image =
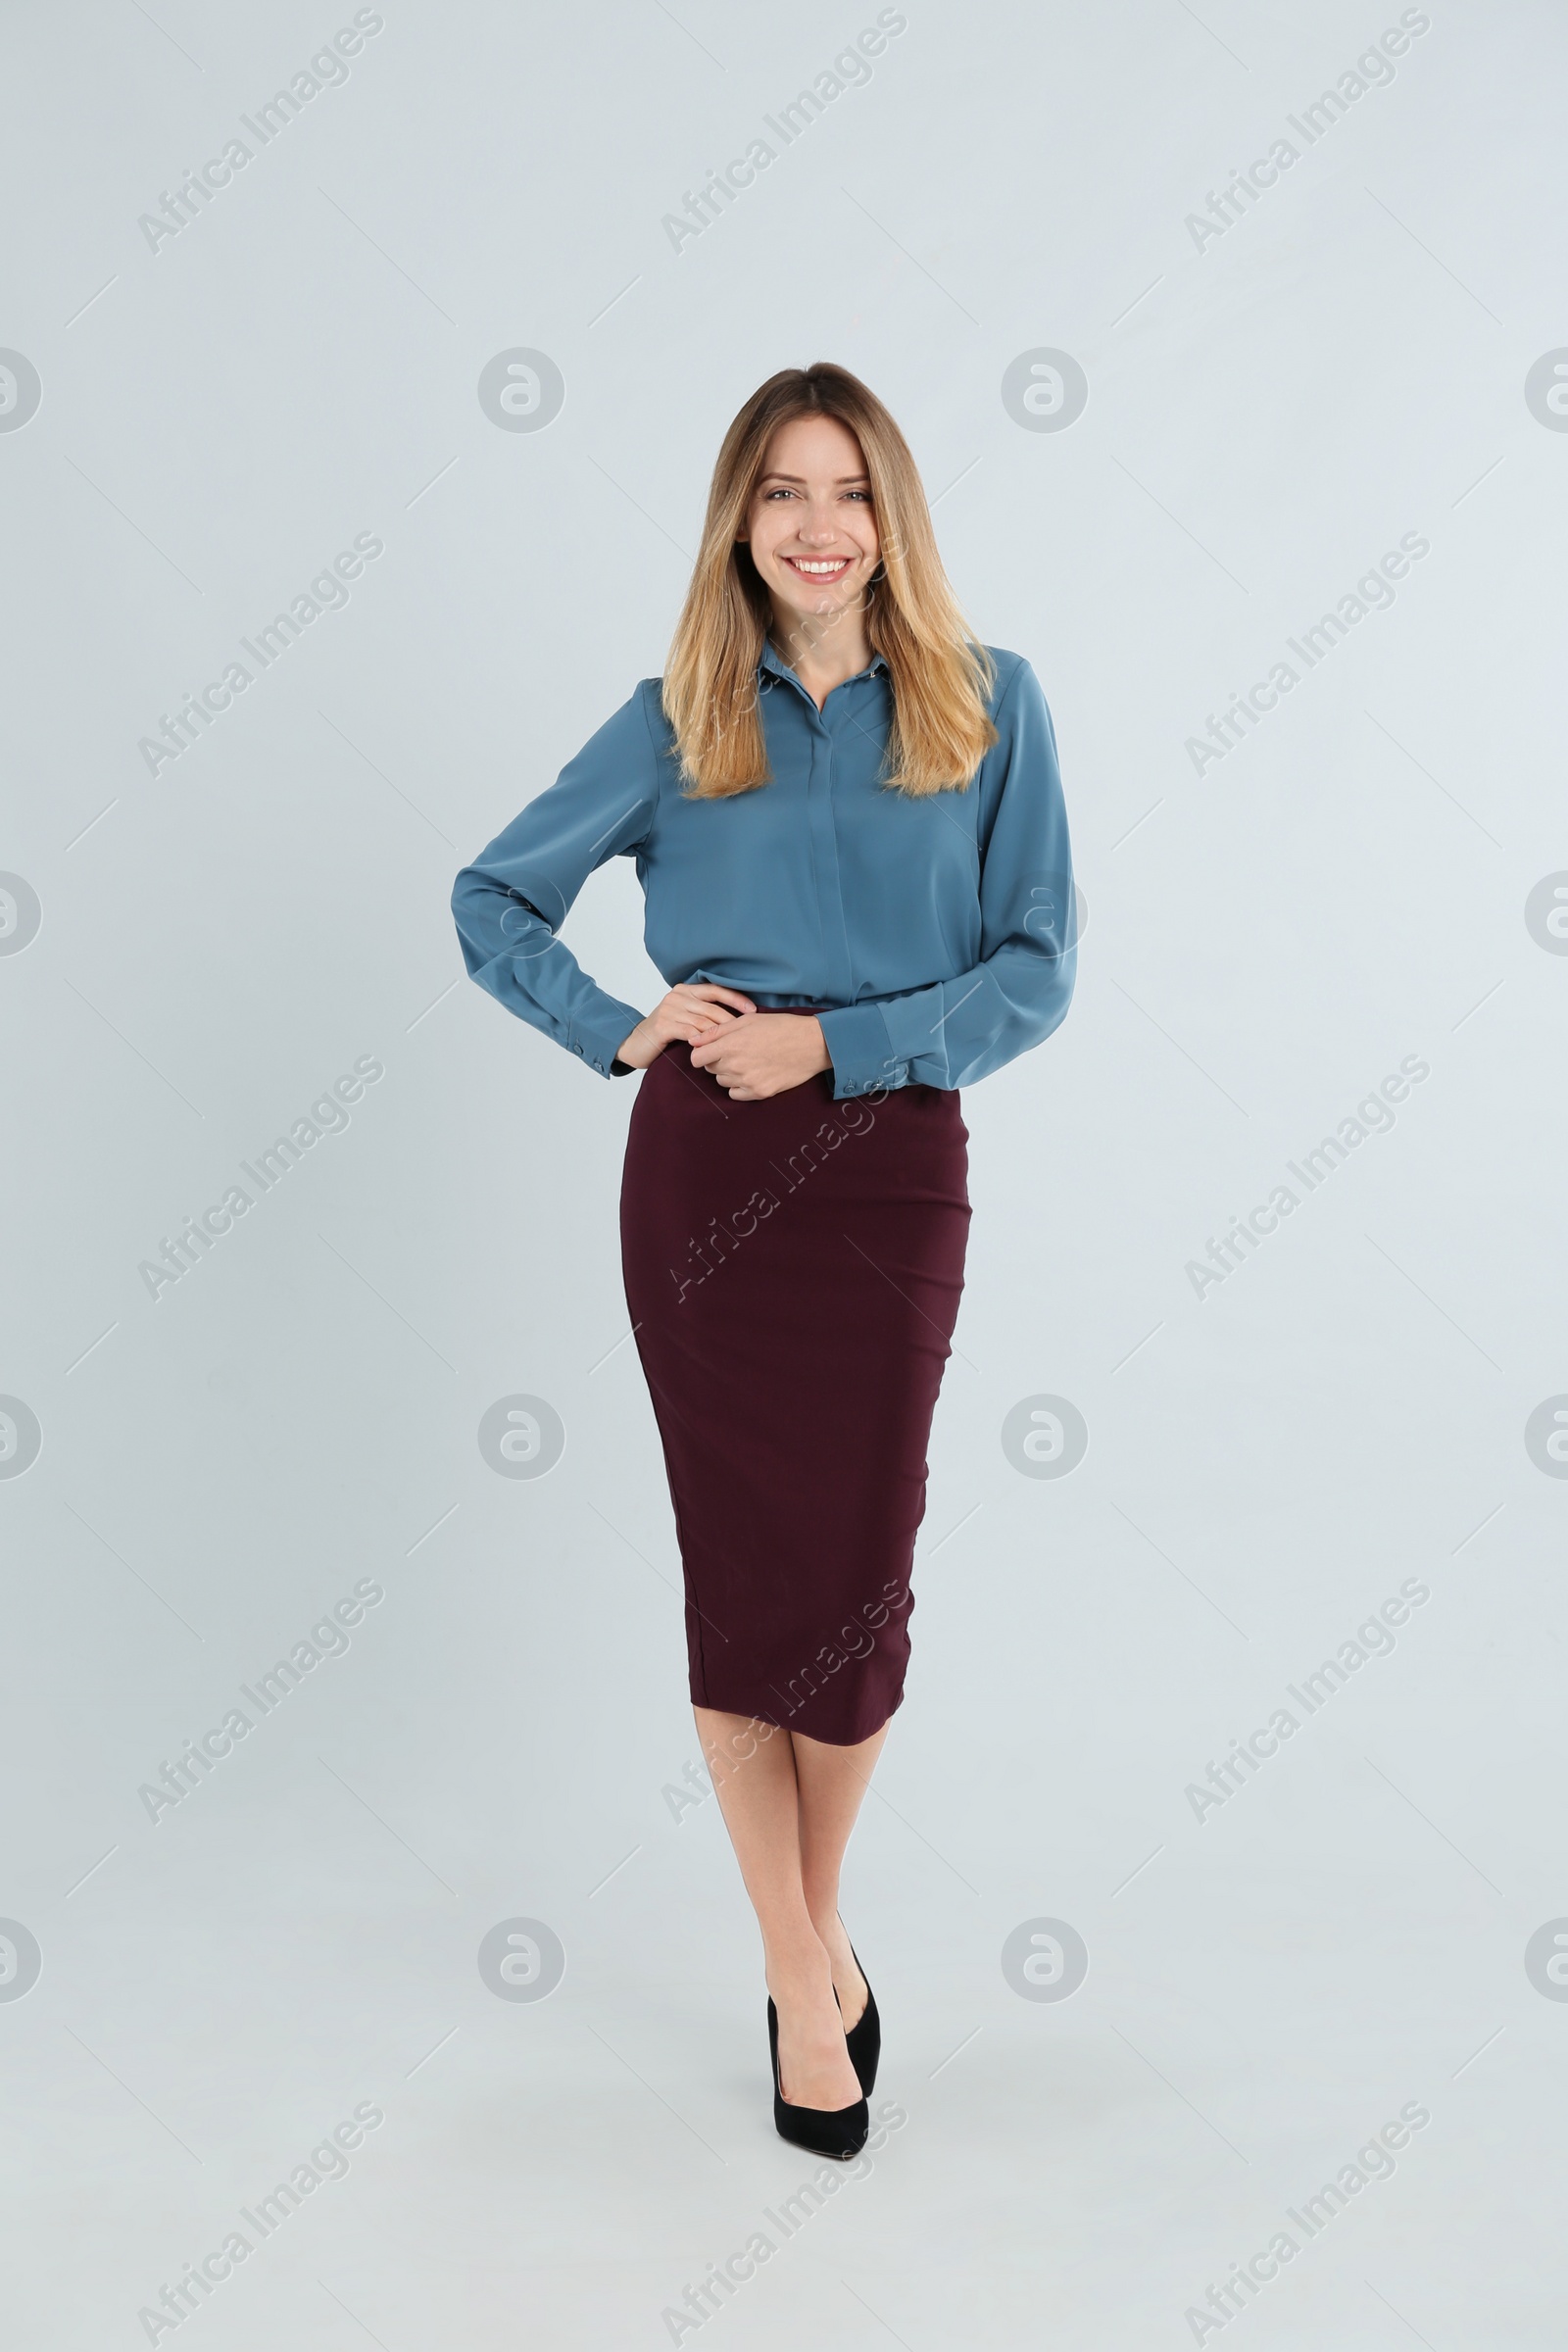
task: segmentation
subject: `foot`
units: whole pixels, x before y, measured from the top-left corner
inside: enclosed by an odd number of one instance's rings
[[[834,1997],[833,1976],[824,1951],[820,1965],[767,1970],[767,1987],[777,2009],[780,2088],[785,2103],[834,2113],[853,2104],[861,2097],[859,2082],[846,2046],[844,2023]]]
[[[868,1996],[868,1986],[855,1960],[848,1935],[836,1912],[830,1921],[815,1923],[818,1935],[828,1953],[831,1965],[833,1988],[837,1996],[844,2034],[852,2032],[865,2009]]]

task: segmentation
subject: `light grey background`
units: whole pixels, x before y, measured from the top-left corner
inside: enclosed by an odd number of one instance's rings
[[[385,2123],[173,2335],[229,2352],[667,2344],[671,2308],[813,2169],[770,2132],[759,1948],[713,1801],[672,1812],[694,1757],[668,1494],[619,1292],[614,1201],[633,1083],[603,1085],[466,983],[446,904],[452,877],[663,658],[721,429],[765,374],[823,356],[860,371],[910,434],[956,588],[982,636],[1031,658],[1054,710],[1089,926],[1065,1029],[965,1097],[976,1212],[965,1305],[934,1433],[907,1696],[851,1856],[844,1910],[886,2015],[886,2145],[685,2343],[1142,2352],[1219,2336],[1284,2352],[1556,2343],[1566,2005],[1526,1977],[1527,1940],[1568,1908],[1561,1844],[1564,1484],[1526,1453],[1526,1416],[1568,1386],[1561,1221],[1564,959],[1526,929],[1526,897],[1567,862],[1560,727],[1567,440],[1527,407],[1526,372],[1568,339],[1561,274],[1563,19],[1547,5],[1449,6],[1246,216],[1200,247],[1187,220],[1400,18],[1397,7],[909,2],[906,30],[710,228],[675,252],[661,220],[876,19],[873,7],[621,0],[589,11],[387,0],[382,30],[181,232],[152,250],[138,220],[353,18],[351,8],[11,4],[5,11],[3,344],[39,370],[39,412],[1,440],[7,869],[38,894],[38,936],[1,963],[8,1194],[2,1389],[37,1414],[43,1450],[0,1494],[6,1541],[6,1840],[0,1910],[38,1938],[41,1978],[0,2012],[16,2342],[101,2352],[363,2101]],[[178,1285],[151,1299],[137,1267],[363,1054],[386,1075]],[[364,531],[385,554],[199,740],[152,777],[137,744]],[[385,1600],[198,1788],[152,1823],[137,1791],[366,1577]],[[1185,1268],[1408,1055],[1431,1075],[1242,1268],[1199,1298]],[[1408,532],[1431,551],[1243,744],[1197,774],[1186,744]],[[1411,1577],[1431,1597],[1248,1786],[1199,1820],[1186,1790]],[[596,878],[566,935],[606,986],[650,1004],[632,874]],[[477,1448],[481,1415],[520,1392],[561,1414],[565,1454],[542,1480],[496,1477]],[[480,369],[511,347],[547,352],[567,389],[547,430],[501,432],[478,405]],[[482,1937],[519,1916],[560,1935],[566,1975],[541,2003],[496,1999],[476,1966]],[[1018,1476],[1000,1444],[1008,1411],[1047,1393],[1083,1412],[1089,1453],[1064,1480]],[[1065,432],[1021,430],[1000,397],[1007,366],[1041,346],[1079,360],[1090,404]],[[1089,1977],[1064,2002],[1020,1999],[1001,1967],[1007,1936],[1043,1917],[1083,1936]],[[1311,2243],[1287,2218],[1410,2101],[1432,2120]],[[1301,2250],[1223,2329],[1183,2316],[1283,2228]]]

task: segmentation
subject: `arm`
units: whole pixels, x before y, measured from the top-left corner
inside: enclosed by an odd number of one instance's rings
[[[1074,984],[1077,943],[1069,840],[1052,721],[1039,682],[1027,662],[1021,662],[993,714],[999,737],[981,773],[981,959],[970,971],[879,1004],[857,1004],[818,1016],[834,1070],[836,1098],[917,1082],[950,1090],[977,1081],[1049,1036],[1065,1016]]]
[[[647,837],[657,807],[659,779],[641,686],[629,701],[599,730],[550,788],[533,800],[456,880],[451,904],[468,974],[505,1006],[607,1076],[623,1072],[615,1052],[643,1018],[639,1011],[598,987],[555,934],[589,874],[616,855],[633,854]]]

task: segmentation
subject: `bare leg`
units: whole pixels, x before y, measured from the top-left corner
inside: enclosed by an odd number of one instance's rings
[[[844,2040],[845,2026],[834,1996],[834,1965],[808,1904],[803,1878],[802,1793],[792,1734],[740,1716],[694,1706],[698,1733],[763,1941],[766,1984],[778,2011],[781,2088],[788,2103],[832,2112],[854,2104],[861,2093]],[[823,1810],[820,1799],[811,1808],[811,1837],[818,1851],[824,1842],[814,1816]],[[860,1750],[837,1750],[838,1755],[858,1755]]]
[[[887,1724],[869,1739],[852,1747],[832,1745],[793,1733],[799,1798],[800,1839],[803,1891],[812,1925],[828,1952],[845,2032],[854,2028],[863,2011],[867,1996],[866,1984],[855,1962],[849,1937],[838,1915],[839,1879],[843,1858],[859,1807],[887,1736]]]

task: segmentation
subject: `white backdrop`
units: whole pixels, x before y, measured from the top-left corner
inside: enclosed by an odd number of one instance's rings
[[[7,281],[0,318],[6,799],[0,924],[8,1191],[0,1456],[8,1692],[0,2052],[20,2245],[8,2333],[64,2352],[187,2340],[223,2350],[649,2345],[1137,2348],[1233,2339],[1281,2352],[1556,2343],[1568,1903],[1561,1840],[1565,1324],[1560,1224],[1567,868],[1560,737],[1568,344],[1562,274],[1564,21],[1548,6],[913,1],[904,10],[618,0],[591,9],[11,2],[4,12]],[[1057,1037],[965,1096],[976,1213],[965,1302],[934,1434],[907,1694],[852,1853],[844,1909],[886,2017],[881,2146],[827,2195],[770,2131],[758,1943],[691,1729],[669,1499],[620,1295],[614,1207],[633,1081],[604,1085],[466,983],[447,906],[452,878],[664,656],[722,427],[763,376],[821,357],[861,372],[910,434],[957,590],[983,638],[1029,656],[1054,710],[1087,918],[1076,1004]],[[565,934],[596,978],[649,1005],[633,875],[594,880]],[[479,1424],[517,1396],[558,1414],[565,1449],[542,1477],[498,1476]],[[238,1186],[177,1276],[143,1271]]]

